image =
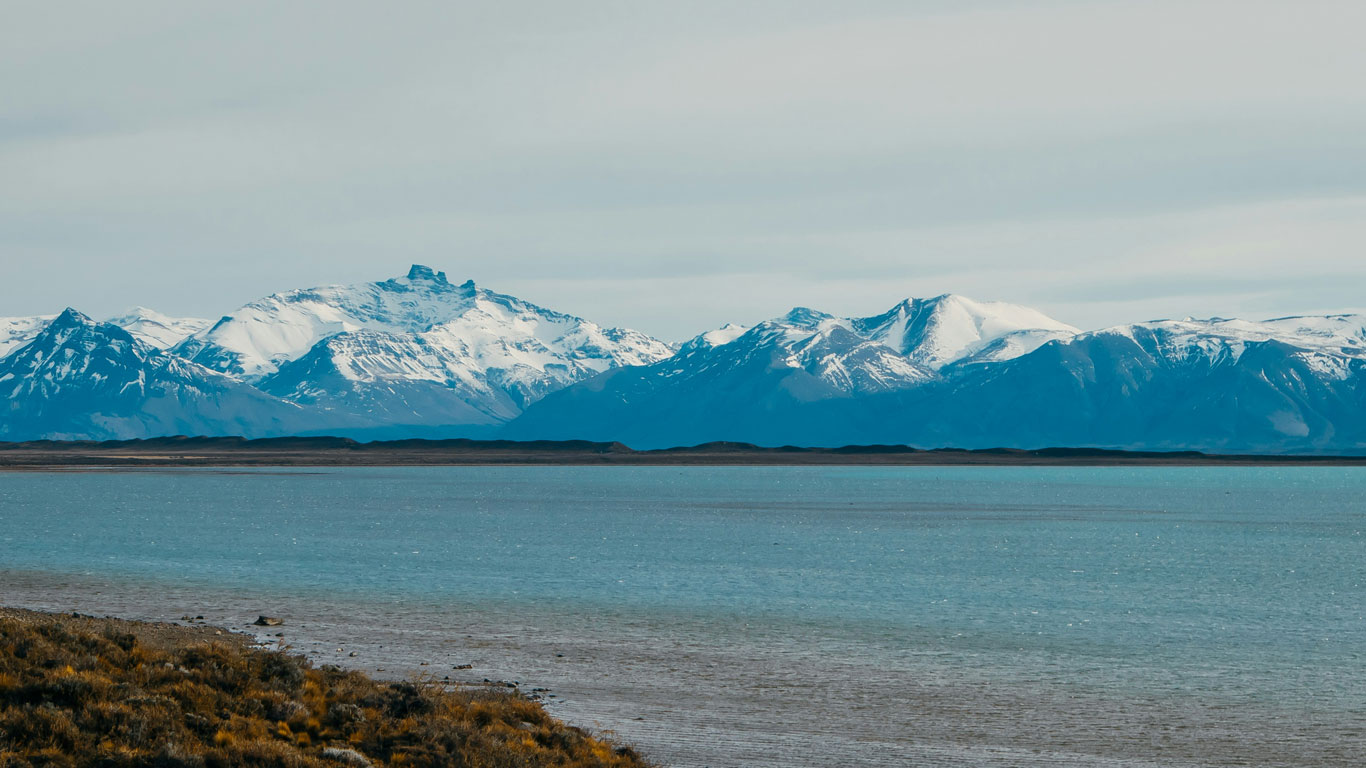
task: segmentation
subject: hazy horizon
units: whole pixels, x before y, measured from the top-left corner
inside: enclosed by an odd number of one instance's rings
[[[91,312],[79,306],[64,306],[50,311],[32,314],[55,315],[69,308],[98,320],[112,319],[139,309],[148,309],[175,317],[192,317],[214,321],[239,309],[240,305],[217,312],[166,313],[160,308],[143,304],[131,304],[111,312]],[[673,337],[651,334],[666,341],[681,342],[731,322],[747,326],[782,315],[804,305],[793,305],[764,316],[752,316],[742,320],[728,320],[715,326],[700,327],[681,336]],[[849,317],[871,316],[879,314],[893,307],[901,300],[933,298],[941,294],[919,296],[904,296],[876,306],[855,307],[847,312],[833,312],[821,306],[810,307],[838,316]],[[1075,323],[1065,317],[1053,318],[1074,325],[1086,332],[1113,326],[1159,320],[1194,318],[1199,319],[1219,318],[1224,316],[1186,313],[1181,315],[1135,318],[1105,325],[1091,326]],[[1317,313],[1292,312],[1284,315],[1246,316],[1238,318],[1249,320],[1269,320],[1311,314],[1340,314],[1331,312]],[[1007,298],[973,296],[949,291],[954,294],[982,302],[1001,302],[1020,304]],[[528,296],[520,295],[516,297],[551,310],[565,311],[563,307],[546,304]],[[360,282],[374,282],[404,277],[406,269],[391,274]],[[478,287],[500,293],[509,293],[499,287],[476,282]],[[321,288],[330,284],[302,285],[282,290]],[[447,274],[447,280],[454,285],[464,282],[466,278]],[[650,331],[628,323],[615,326],[646,332]],[[598,322],[592,315],[579,315],[587,320]],[[437,265],[422,265],[441,271]],[[0,318],[14,316],[0,314]],[[254,297],[259,300],[267,295]]]

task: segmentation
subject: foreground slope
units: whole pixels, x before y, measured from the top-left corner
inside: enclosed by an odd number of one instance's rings
[[[176,434],[237,434],[255,436],[286,434],[310,428],[314,423],[301,408],[147,345],[115,325],[98,323],[70,308],[51,321],[32,341],[0,361],[0,406],[6,417],[0,421],[0,438],[11,440],[36,439],[117,439]]]

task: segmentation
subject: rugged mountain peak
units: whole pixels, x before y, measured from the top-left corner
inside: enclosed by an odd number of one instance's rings
[[[419,333],[452,320],[471,310],[486,291],[477,290],[471,282],[457,287],[450,285],[443,273],[415,264],[405,276],[376,282],[326,286],[274,294],[248,304],[221,319],[215,326],[192,335],[174,349],[177,353],[215,370],[254,381],[274,373],[282,364],[299,358],[318,342],[340,333],[367,330],[395,333]]]
[[[411,266],[406,278],[410,281],[424,281],[442,284],[448,284],[445,271],[437,271],[427,266],[415,264]],[[461,287],[473,287],[473,282],[470,281]]]
[[[45,397],[56,393],[57,388],[72,386],[82,390],[113,386],[142,386],[137,371],[152,351],[118,326],[100,323],[69,307],[51,321],[32,341],[0,362],[0,379],[9,382],[0,397],[15,397],[22,393],[40,393]]]
[[[832,315],[806,307],[795,307],[780,318],[778,322],[803,327],[814,328],[824,321],[832,319]]]
[[[68,307],[51,321],[33,340],[32,346],[43,348],[59,347],[83,331],[94,328],[97,324],[88,316],[72,308]],[[125,335],[122,330],[110,325],[110,330],[116,330]],[[133,340],[128,336],[129,341]]]
[[[279,294],[253,302],[176,347],[176,352],[210,368],[240,378],[280,397],[334,414],[433,426],[497,423],[515,417],[523,407],[547,394],[617,366],[650,364],[674,354],[667,344],[635,331],[608,328],[476,286],[472,280],[453,287],[443,273],[415,264],[406,275],[378,282],[328,286]]]
[[[59,314],[51,323],[50,328],[54,328],[58,329],[68,327],[95,325],[93,319],[73,308],[68,307]]]

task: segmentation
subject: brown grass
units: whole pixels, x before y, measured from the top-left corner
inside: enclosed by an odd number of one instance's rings
[[[0,768],[27,766],[146,766],[185,767],[268,766],[310,768],[317,766],[446,766],[476,768],[602,767],[623,768],[648,765],[632,749],[614,745],[553,719],[538,704],[511,693],[476,688],[456,689],[420,682],[386,683],[332,667],[313,668],[305,659],[247,647],[241,641],[173,627],[0,611]]]

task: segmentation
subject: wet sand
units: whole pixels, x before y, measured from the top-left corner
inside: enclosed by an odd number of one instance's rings
[[[1135,697],[1114,691],[1004,676],[987,667],[952,665],[912,649],[893,657],[871,657],[837,639],[787,636],[758,627],[639,624],[608,616],[553,617],[522,612],[488,613],[208,591],[203,589],[130,584],[89,578],[0,572],[0,601],[11,606],[230,628],[321,662],[351,667],[382,677],[508,683],[542,699],[555,717],[631,742],[660,764],[685,768],[741,766],[1112,766],[1119,768],[1198,766],[1358,766],[1366,747],[1366,715],[1279,710],[1274,702],[1233,702],[1194,695]],[[250,625],[262,613],[284,617],[279,628]],[[202,614],[202,623],[180,619]]]

